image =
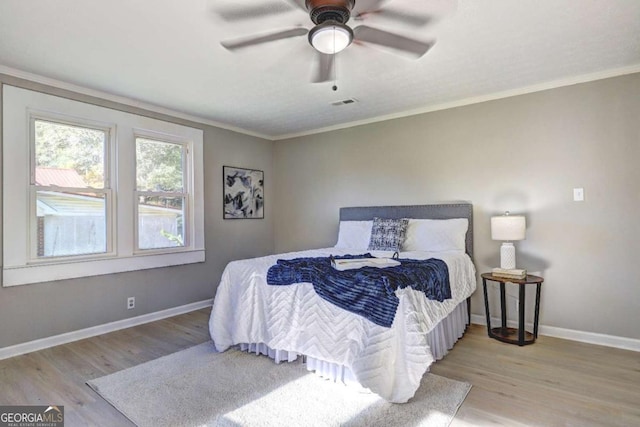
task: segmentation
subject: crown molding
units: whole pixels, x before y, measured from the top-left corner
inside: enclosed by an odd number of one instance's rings
[[[483,95],[445,103],[425,106],[420,108],[367,119],[340,124],[297,133],[287,134],[272,137],[272,140],[283,140],[307,136],[385,121],[417,115],[496,100],[522,95],[599,80],[631,74],[640,72],[640,64],[632,66],[613,69],[555,80],[525,87]]]
[[[517,96],[594,81],[636,73],[640,73],[640,64],[560,79],[515,89],[482,95],[445,103],[429,105],[416,109],[355,121],[310,130],[296,133],[284,134],[276,136],[262,134],[201,117],[169,109],[130,98],[124,97],[93,89],[5,66],[0,64],[0,73],[17,78],[110,101],[141,109],[227,130],[270,141],[290,139],[335,131],[380,122],[449,109]]]
[[[267,140],[273,140],[273,137],[222,123],[201,117],[177,111],[123,96],[116,95],[98,90],[85,87],[40,75],[5,66],[0,63],[0,74],[49,86],[59,89],[66,90],[80,94],[94,97],[128,106],[142,109],[156,113],[162,114],[176,118],[186,120],[200,124],[211,126]],[[25,89],[31,89],[26,86]]]

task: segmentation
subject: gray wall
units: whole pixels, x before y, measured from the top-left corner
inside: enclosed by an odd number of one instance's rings
[[[273,146],[272,142],[213,127],[191,122],[45,86],[6,76],[0,74],[0,82],[35,90],[203,129],[204,133],[206,262],[202,263],[70,280],[27,285],[0,289],[0,348],[123,319],[212,298],[224,267],[229,260],[263,255],[273,252],[273,204],[270,200],[272,196]],[[230,165],[260,169],[265,172],[265,220],[222,220],[222,165]],[[126,310],[126,298],[130,296],[136,296],[136,309]]]
[[[475,250],[478,272],[498,264],[499,243],[490,240],[489,217],[507,210],[528,216],[527,240],[517,243],[518,265],[544,275],[541,322],[545,325],[640,339],[640,284],[633,267],[640,249],[640,231],[636,219],[640,206],[640,76],[636,74],[474,105],[274,143],[244,135],[0,75],[1,82],[204,129],[206,263],[0,289],[0,348],[211,298],[224,267],[229,260],[299,249],[332,246],[337,236],[338,210],[341,206],[424,203],[451,200],[468,200],[475,204]],[[222,194],[221,171],[224,164],[265,170],[265,220],[222,220]],[[585,187],[586,200],[580,204],[571,200],[573,187]],[[472,299],[472,312],[483,315],[480,291]],[[127,296],[136,296],[136,310],[125,310]]]
[[[541,309],[541,325],[640,339],[640,280],[634,266],[640,253],[640,165],[640,73],[499,100],[294,139],[275,142],[274,161],[276,210],[275,221],[275,248],[276,252],[335,245],[340,206],[414,204],[451,200],[470,200],[474,205],[476,267],[480,273],[499,264],[499,243],[490,239],[490,217],[508,210],[527,216],[527,239],[516,244],[519,267],[544,275]],[[480,290],[472,299],[472,313],[484,314]],[[586,201],[572,202],[572,188],[584,187]]]

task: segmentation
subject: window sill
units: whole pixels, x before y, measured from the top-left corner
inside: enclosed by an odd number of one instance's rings
[[[148,255],[139,255],[128,257],[83,260],[54,264],[47,264],[10,267],[3,267],[3,282],[1,286],[5,287],[69,279],[156,268],[196,263],[205,261],[205,253],[204,249]]]

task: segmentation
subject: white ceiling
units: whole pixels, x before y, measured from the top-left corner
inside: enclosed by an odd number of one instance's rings
[[[439,108],[552,85],[584,80],[586,76],[605,76],[640,71],[640,0],[390,0],[382,3],[385,7],[434,18],[425,27],[415,27],[373,15],[362,23],[422,40],[437,40],[435,46],[418,61],[363,45],[352,45],[337,56],[338,92],[331,91],[332,83],[310,84],[314,52],[304,36],[230,52],[222,48],[219,41],[302,25],[308,28],[312,26],[307,14],[288,0],[1,0],[0,5],[0,66],[29,73],[151,104],[212,121],[227,127],[274,139]],[[241,19],[243,10],[264,11],[260,17]],[[331,102],[354,97],[358,103],[333,107]],[[375,0],[356,0],[356,8],[365,9]]]

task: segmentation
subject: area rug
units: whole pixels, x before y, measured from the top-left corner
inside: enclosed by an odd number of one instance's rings
[[[140,426],[329,426],[410,426],[438,427],[449,425],[470,389],[471,385],[431,374],[426,374],[415,397],[407,404],[391,404],[372,393],[324,380],[309,371],[299,362],[275,364],[270,358],[233,350],[216,354],[212,341],[190,348],[86,383],[134,423]]]

